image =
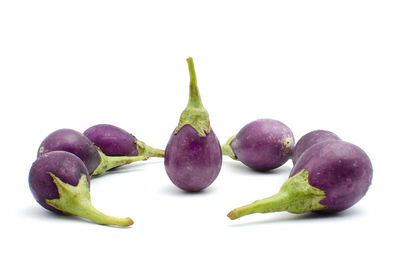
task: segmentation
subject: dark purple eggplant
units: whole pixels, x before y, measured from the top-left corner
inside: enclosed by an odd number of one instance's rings
[[[90,175],[92,176],[99,175],[110,169],[123,165],[138,161],[147,159],[149,157],[143,156],[107,156],[97,147],[86,136],[79,132],[71,129],[60,129],[55,131],[46,137],[41,144],[37,153],[38,157],[47,153],[58,150],[65,151],[72,153],[79,157],[84,163],[88,169]]]
[[[147,145],[143,142],[139,140],[134,136],[123,129],[113,125],[107,124],[99,124],[86,129],[83,134],[89,138],[105,155],[112,156],[135,156],[158,157],[164,157],[164,150],[153,148]]]
[[[316,144],[324,141],[333,140],[342,140],[334,133],[329,131],[323,130],[314,130],[302,136],[296,144],[293,151],[292,160],[293,164],[295,164],[302,154],[309,148]]]
[[[211,185],[217,177],[220,171],[222,162],[222,151],[217,137],[210,126],[209,114],[203,106],[198,89],[196,76],[192,58],[187,58],[190,76],[190,86],[189,101],[187,106],[180,116],[179,124],[172,134],[165,150],[165,158],[164,163],[166,171],[171,181],[178,187],[186,191],[193,192],[199,191]]]
[[[126,226],[134,224],[131,218],[118,218],[106,215],[94,208],[91,202],[91,197],[89,191],[90,177],[87,168],[81,159],[72,153],[64,151],[53,151],[42,155],[33,163],[29,173],[29,184],[31,192],[38,203],[45,208],[53,212],[62,213],[79,216],[99,224],[107,225]]]
[[[232,210],[228,215],[229,218],[234,219],[246,215],[256,213],[264,213],[286,211],[299,214],[313,211],[314,212],[332,213],[341,211],[351,207],[361,199],[366,193],[371,183],[373,171],[371,161],[365,152],[357,146],[347,142],[339,140],[325,141],[314,145],[305,151],[298,160],[290,173],[289,179],[283,184],[279,192],[272,196]]]

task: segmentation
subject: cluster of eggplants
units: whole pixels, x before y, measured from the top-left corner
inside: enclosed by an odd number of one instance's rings
[[[91,176],[99,175],[113,168],[151,157],[161,157],[165,154],[163,150],[155,149],[136,139],[135,137],[124,130],[115,126],[106,124],[101,124],[88,128],[83,134],[73,129],[60,129],[55,131],[46,137],[41,144],[38,151],[38,157],[49,152],[59,150],[70,152],[79,157],[85,164]]]
[[[83,133],[70,129],[60,129],[50,134],[41,144],[38,153],[38,159],[33,163],[29,176],[29,185],[35,198],[44,208],[56,212],[76,215],[100,224],[127,226],[134,223],[130,218],[118,218],[105,215],[94,208],[91,203],[89,188],[91,178],[113,168],[151,157],[164,157],[165,170],[170,179],[177,187],[189,192],[196,192],[205,189],[215,181],[221,169],[223,154],[239,161],[254,170],[266,171],[278,168],[291,159],[294,165],[287,180],[277,194],[235,209],[228,214],[229,218],[234,219],[248,214],[286,211],[294,213],[317,212],[335,212],[347,209],[360,200],[367,191],[372,179],[372,165],[366,153],[358,147],[342,140],[333,132],[322,130],[315,130],[305,135],[295,144],[293,133],[286,125],[279,121],[271,119],[261,119],[251,122],[230,138],[221,146],[210,124],[209,114],[203,105],[197,84],[197,79],[192,58],[187,59],[190,77],[188,105],[181,114],[178,125],[172,134],[164,151],[149,146],[121,128],[107,124],[101,124],[89,128]]]
[[[210,125],[209,116],[201,101],[197,84],[197,80],[192,59],[187,58],[190,76],[190,89],[188,105],[181,114],[179,124],[172,134],[165,151],[165,169],[172,182],[177,186],[186,191],[199,191],[210,185],[216,178],[221,168],[222,154],[240,161],[252,169],[263,171],[271,170],[280,167],[292,158],[294,165],[288,179],[283,185],[279,193],[269,198],[257,201],[249,205],[232,210],[228,215],[232,219],[255,212],[270,212],[283,210],[295,213],[303,213],[311,211],[328,212],[336,212],[349,208],[361,199],[367,191],[372,179],[372,165],[366,153],[358,147],[350,143],[343,141],[335,134],[329,131],[319,130],[313,131],[305,135],[295,144],[293,133],[286,125],[279,121],[271,119],[262,119],[256,120],[246,125],[236,134],[220,147],[219,142]]]
[[[316,130],[306,134],[298,141],[293,150],[292,159],[294,165],[289,175],[289,179],[285,181],[277,194],[268,197],[237,208],[228,213],[228,218],[235,219],[245,215],[256,213],[264,213],[286,211],[299,214],[309,212],[332,213],[338,212],[349,208],[359,201],[366,193],[371,183],[373,171],[371,161],[365,152],[360,148],[353,144],[342,140],[335,134],[329,131],[321,130]]]
[[[92,206],[89,190],[91,176],[99,175],[113,168],[151,157],[163,157],[165,151],[153,148],[138,140],[126,131],[113,125],[99,124],[88,129],[83,133],[70,129],[60,129],[47,136],[40,145],[37,155],[37,159],[32,165],[29,175],[29,185],[33,195],[39,204],[50,211],[75,215],[92,221],[96,223],[108,225],[128,226],[134,223],[131,218],[117,218],[105,215]]]

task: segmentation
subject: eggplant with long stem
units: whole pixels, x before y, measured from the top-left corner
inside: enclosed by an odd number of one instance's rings
[[[53,151],[42,155],[33,163],[29,173],[29,184],[31,192],[38,203],[45,208],[53,212],[79,216],[96,223],[104,225],[125,226],[129,226],[133,224],[133,220],[128,217],[124,218],[120,218],[107,215],[96,209],[92,204],[89,189],[91,179],[86,166],[80,158],[70,152],[62,151]]]
[[[279,192],[274,195],[237,208],[229,212],[228,217],[232,219],[236,219],[245,215],[256,213],[265,213],[285,211],[298,214],[310,212],[335,213],[350,208],[360,200],[366,193],[371,183],[373,171],[372,165],[370,159],[364,151],[356,145],[339,140],[321,142],[312,146],[304,152],[294,166],[290,173],[289,178],[282,186]]]
[[[179,124],[172,134],[165,150],[165,158],[164,163],[166,171],[171,181],[178,187],[186,191],[193,192],[199,191],[211,185],[217,177],[220,171],[222,162],[222,153],[219,141],[212,129],[210,124],[209,115],[202,103],[198,88],[196,75],[192,58],[187,58],[190,76],[189,95],[189,100],[187,106],[180,116]]]

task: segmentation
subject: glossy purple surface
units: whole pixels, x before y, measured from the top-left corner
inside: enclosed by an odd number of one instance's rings
[[[199,191],[209,186],[216,178],[220,172],[222,161],[222,153],[219,141],[212,130],[206,137],[201,137],[193,127],[189,125],[186,125],[181,128],[177,134],[172,134],[165,151],[165,158],[164,162],[166,171],[169,177],[174,184],[180,188],[187,191]]]
[[[138,152],[136,146],[136,138],[132,135],[126,131],[120,128],[113,125],[105,124],[101,124],[90,127],[84,133],[93,143],[103,151],[103,153],[109,156],[137,156]]]
[[[302,136],[296,144],[294,148],[293,154],[292,157],[293,164],[295,164],[299,158],[304,152],[306,150],[317,143],[329,140],[342,140],[334,133],[329,131],[323,130],[314,130]]]
[[[304,152],[294,166],[289,177],[293,176],[303,169],[307,170],[309,174],[309,184],[324,191],[326,196],[320,203],[329,207],[323,212],[334,212],[344,210],[350,207],[359,201],[366,193],[371,183],[373,171],[371,161],[365,152],[357,146],[347,142],[339,140],[327,141],[316,144]]]
[[[86,136],[79,132],[71,129],[61,129],[54,132],[47,136],[41,144],[38,151],[38,157],[46,153],[53,151],[60,150],[69,152],[74,154],[82,160],[86,166],[90,175],[97,168],[100,163],[101,159],[99,154],[96,148],[92,142]]]
[[[75,155],[71,153],[63,151],[54,151],[42,155],[33,163],[29,173],[29,186],[32,193],[37,202],[45,208],[55,212],[61,212],[46,203],[46,199],[55,199],[59,198],[57,187],[54,183],[52,178],[49,174],[49,171],[65,183],[75,186],[78,184],[82,174],[85,174],[89,185],[90,181],[89,173],[84,163]]]
[[[248,124],[242,128],[232,141],[231,146],[234,153],[239,160],[246,165],[251,168],[262,171],[273,169],[281,166],[289,159],[292,153],[294,145],[294,137],[292,132],[286,125],[279,121],[271,119],[259,119]]]

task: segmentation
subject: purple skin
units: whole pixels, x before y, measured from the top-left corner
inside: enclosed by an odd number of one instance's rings
[[[278,193],[268,197],[234,209],[228,213],[228,217],[233,220],[243,216],[255,213],[267,213],[285,211],[298,214],[309,212],[313,212],[332,213],[341,211],[351,207],[361,199],[366,193],[371,183],[373,171],[370,160],[365,152],[358,147],[350,143],[339,140],[331,140],[318,143],[306,150],[294,166],[289,177],[282,185]]]
[[[33,163],[29,175],[29,184],[31,192],[38,203],[45,208],[53,212],[62,213],[61,211],[46,203],[46,199],[59,199],[59,194],[58,190],[49,173],[50,172],[57,176],[62,181],[70,185],[77,186],[82,174],[86,175],[87,182],[90,184],[90,180],[89,173],[84,163],[78,157],[71,153],[63,151],[54,151],[42,155]]]
[[[350,207],[359,201],[366,193],[371,183],[373,171],[371,161],[365,152],[360,148],[350,143],[339,140],[332,140],[319,143],[306,150],[302,156],[298,159],[291,172],[289,177],[292,177],[304,169],[308,171],[309,184],[314,187],[324,191],[326,198],[320,201],[320,204],[325,205],[327,208],[317,212],[336,212],[344,210]]]
[[[29,185],[32,193],[37,202],[45,208],[53,212],[79,216],[86,219],[102,225],[129,226],[133,224],[133,220],[129,217],[123,218],[119,218],[107,215],[94,208],[92,204],[89,190],[90,178],[89,173],[85,165],[81,159],[72,153],[64,151],[53,151],[41,155],[32,165],[29,175]]]
[[[219,142],[216,136],[212,130],[204,137],[200,137],[195,129],[191,125],[186,125],[181,128],[177,134],[173,133],[169,141],[165,151],[165,160],[164,162],[167,174],[173,183],[181,189],[191,192],[199,191],[209,186],[216,178],[220,172],[222,161],[222,154]]]
[[[100,124],[91,127],[86,130],[83,134],[87,137],[97,146],[101,149],[103,153],[109,156],[138,156],[138,151],[136,145],[137,139],[132,135],[126,131],[118,127],[112,125],[104,124]]]
[[[307,149],[316,144],[322,142],[330,140],[341,140],[337,135],[332,132],[324,130],[315,130],[306,134],[302,137],[300,139],[295,145],[292,157],[293,164],[296,164],[297,161],[300,157]]]
[[[233,152],[237,159],[249,167],[261,171],[271,170],[272,169],[277,168],[286,163],[292,154],[294,143],[294,137],[292,132],[286,125],[279,121],[270,119],[260,119],[250,123],[243,127],[233,139],[230,145]]]
[[[60,129],[47,136],[41,144],[38,151],[37,156],[39,157],[49,152],[54,151],[66,151],[74,154],[80,158],[84,163],[88,170],[90,175],[94,172],[99,165],[101,161],[101,157],[93,143],[86,136],[79,132],[71,129]]]
[[[167,174],[172,182],[178,187],[186,191],[193,192],[199,191],[209,186],[216,178],[220,171],[222,163],[222,152],[220,144],[216,136],[211,128],[208,112],[203,106],[197,84],[197,80],[194,67],[193,59],[189,57],[187,60],[190,76],[189,93],[189,100],[187,106],[181,114],[179,122],[177,127],[174,131],[170,138],[165,151],[165,158],[164,163]]]

